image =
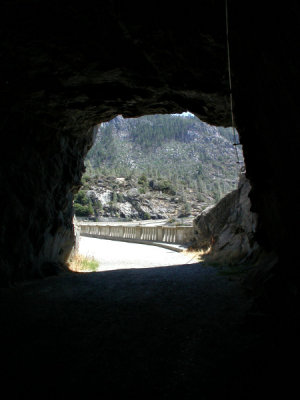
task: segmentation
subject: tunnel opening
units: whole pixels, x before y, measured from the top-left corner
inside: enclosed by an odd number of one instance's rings
[[[111,120],[95,127],[96,135],[94,144],[85,158],[85,171],[81,188],[74,198],[74,204],[76,220],[82,234],[105,239],[144,242],[168,245],[176,251],[185,248],[182,246],[197,248],[197,242],[193,234],[193,222],[200,213],[216,204],[227,194],[237,189],[241,184],[241,172],[245,169],[241,145],[237,141],[237,132],[231,128],[218,127],[204,123],[189,111],[178,114],[159,114],[127,119],[120,115]],[[212,230],[209,247],[218,234]],[[202,243],[198,250],[208,252],[207,245]],[[74,262],[78,271],[78,260],[82,261],[79,255]],[[91,264],[92,271],[95,267],[93,260],[85,260]],[[87,253],[85,244],[83,252]],[[82,269],[87,270],[84,263]],[[217,217],[216,223],[220,225]],[[239,219],[247,217],[243,215]]]
[[[193,208],[191,215],[195,217],[206,207],[216,203],[226,194],[238,187],[239,173],[245,168],[241,146],[235,152],[236,140],[231,128],[218,127],[206,124],[189,112],[180,114],[157,114],[144,117],[125,119],[120,115],[109,122],[101,124],[95,128],[97,132],[94,144],[86,156],[82,187],[83,191],[75,196],[75,214],[78,219],[84,217],[96,221],[102,218],[116,217],[134,219],[165,219],[187,214],[183,209],[185,197],[192,193],[185,205],[187,209]],[[126,199],[130,200],[130,192],[134,195],[147,195],[149,199],[151,194],[169,195],[166,199],[171,207],[171,202],[180,202],[181,208],[173,211],[151,213],[151,209],[146,207],[139,212],[126,213],[126,207],[114,210],[111,205],[124,203]],[[196,208],[196,202],[200,203],[200,208]],[[124,200],[124,193],[129,197]],[[83,210],[79,205],[86,206]]]
[[[202,5],[203,18],[200,25],[192,7],[186,7],[183,14],[176,8],[162,7],[159,16],[153,7],[143,18],[135,18],[137,11],[134,7],[111,2],[101,6],[92,1],[90,8],[83,4],[74,8],[54,2],[47,10],[41,5],[21,6],[17,2],[3,5],[7,32],[3,41],[3,99],[3,126],[8,144],[2,159],[2,188],[9,194],[3,201],[3,222],[1,234],[2,258],[1,276],[4,283],[44,274],[42,269],[49,270],[49,264],[62,262],[69,250],[57,245],[58,241],[72,242],[71,227],[70,192],[77,192],[82,166],[78,148],[85,153],[91,144],[92,133],[86,134],[88,128],[99,122],[99,114],[103,123],[119,114],[129,117],[148,114],[184,111],[188,108],[206,122],[228,126],[230,122],[226,44],[225,6],[217,7],[213,0]],[[293,185],[292,171],[297,170],[296,161],[291,168],[291,160],[297,160],[298,143],[295,135],[291,134],[283,147],[281,132],[292,132],[297,124],[293,104],[297,104],[297,68],[296,23],[291,23],[299,11],[296,3],[282,15],[278,7],[273,7],[271,11],[261,10],[258,15],[253,8],[246,16],[239,4],[228,1],[230,32],[232,84],[236,122],[243,143],[248,177],[252,184],[251,197],[253,211],[259,214],[257,237],[260,243],[267,251],[276,253],[284,266],[288,257],[293,266],[293,256],[282,250],[291,244],[296,248],[295,236],[291,232],[297,230],[291,210],[288,219],[284,213],[290,209],[286,194]],[[10,250],[15,236],[21,238],[15,250]],[[283,274],[297,275],[297,271],[287,268]],[[289,62],[284,64],[279,60],[278,53]],[[53,180],[47,176],[47,171],[52,170]],[[57,28],[54,32],[51,21],[55,21]],[[81,26],[74,32],[71,26]],[[81,14],[86,17],[79,24]],[[253,34],[253,20],[257,23]],[[106,54],[105,58],[100,59],[99,54]],[[286,116],[278,121],[277,115]],[[12,162],[14,167],[5,171]],[[48,194],[42,199],[42,192]],[[37,13],[31,11],[36,6]]]
[[[97,371],[104,370],[100,357],[88,343],[103,344],[102,350],[112,362],[99,381],[111,383],[110,388],[127,388],[126,379],[131,377],[130,350],[137,349],[135,353],[141,373],[138,389],[165,387],[171,398],[179,392],[184,396],[187,387],[199,391],[196,378],[203,377],[206,389],[203,397],[210,398],[212,389],[229,398],[253,398],[261,395],[260,382],[265,395],[293,392],[298,380],[290,358],[298,355],[299,285],[297,219],[299,204],[294,201],[299,157],[298,119],[299,83],[298,28],[299,3],[294,1],[285,7],[276,2],[270,7],[246,7],[242,2],[229,1],[235,121],[243,144],[248,177],[252,187],[250,195],[253,211],[258,214],[257,239],[266,252],[277,257],[276,264],[266,258],[259,264],[252,284],[248,287],[257,304],[247,328],[263,334],[263,338],[249,357],[233,360],[231,352],[226,353],[220,364],[208,361],[207,366],[211,374],[202,374],[206,370],[193,368],[194,345],[205,327],[198,325],[197,335],[182,329],[181,341],[172,340],[172,332],[182,311],[178,303],[179,317],[173,319],[167,335],[164,322],[166,316],[157,304],[155,310],[161,311],[159,322],[150,326],[159,329],[166,340],[167,355],[184,354],[174,370],[172,361],[158,371],[162,373],[154,382],[144,382],[149,370],[139,350],[148,348],[147,341],[140,340],[138,346],[120,339],[118,327],[127,329],[138,307],[130,309],[123,325],[109,315],[124,307],[125,292],[116,303],[107,292],[105,280],[100,281],[112,308],[102,307],[103,297],[86,302],[94,283],[88,281],[82,294],[79,299],[74,289],[75,275],[69,276],[71,285],[65,286],[65,281],[51,277],[32,283],[27,280],[55,274],[66,259],[73,245],[72,197],[79,187],[83,168],[83,156],[92,144],[92,126],[121,114],[128,117],[158,113],[181,112],[189,108],[204,121],[228,126],[230,122],[227,82],[224,7],[214,0],[201,2],[198,14],[189,2],[186,7],[170,7],[165,3],[142,12],[129,4],[117,1],[72,3],[55,1],[48,4],[33,1],[25,2],[17,1],[2,3],[1,77],[1,126],[6,143],[0,162],[2,220],[0,232],[1,261],[0,278],[4,286],[28,282],[2,291],[1,311],[3,343],[7,345],[5,384],[21,398],[24,392],[60,393],[59,382],[74,393],[84,380],[76,366],[78,358],[84,361],[88,386],[99,391]],[[82,338],[78,328],[93,320],[85,310],[99,306],[94,330]],[[123,356],[122,370],[128,372],[124,380],[116,380],[119,349]],[[214,325],[221,326],[223,309],[230,309],[231,303],[222,303]],[[201,357],[207,344],[227,344],[204,335]],[[157,347],[151,348],[147,355],[154,360]],[[166,382],[164,371],[171,369],[173,373]],[[108,315],[109,326],[103,325],[102,315]],[[146,298],[148,281],[140,288]],[[141,337],[139,326],[132,337]],[[165,286],[176,286],[177,282],[170,280]],[[69,366],[73,374],[64,377]],[[36,362],[34,368],[30,367],[30,358]],[[240,372],[241,381],[236,379],[236,371]],[[65,326],[69,335],[62,335]],[[69,336],[74,338],[70,348]],[[32,385],[34,375],[37,383]]]

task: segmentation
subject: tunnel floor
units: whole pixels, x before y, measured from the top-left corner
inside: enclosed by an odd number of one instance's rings
[[[10,391],[10,398],[22,398],[26,395],[36,398],[69,398],[83,395],[87,398],[92,398],[96,395],[106,399],[129,397],[170,399],[176,396],[185,399],[213,399],[221,397],[225,399],[251,398],[255,392],[254,377],[258,376],[261,362],[257,357],[258,338],[257,332],[249,330],[244,323],[251,303],[245,294],[239,280],[220,275],[215,267],[205,267],[197,264],[159,268],[118,270],[84,274],[68,273],[38,281],[33,281],[8,289],[1,289],[1,330],[3,381]]]

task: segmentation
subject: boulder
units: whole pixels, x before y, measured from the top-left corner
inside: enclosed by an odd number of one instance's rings
[[[205,209],[194,221],[195,234],[194,245],[207,253],[204,257],[205,261],[217,263],[232,264],[241,263],[251,259],[253,261],[260,252],[259,246],[255,240],[255,234],[257,223],[257,215],[250,210],[251,206],[250,200],[248,196],[251,188],[250,184],[245,175],[241,173],[238,188],[228,194],[218,202],[215,206],[211,206]]]

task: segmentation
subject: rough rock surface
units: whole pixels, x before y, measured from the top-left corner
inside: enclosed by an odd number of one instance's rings
[[[194,220],[195,234],[195,245],[202,250],[206,250],[211,249],[209,253],[205,256],[205,260],[209,262],[215,262],[228,264],[239,263],[251,259],[253,261],[255,254],[259,252],[259,247],[255,239],[255,234],[257,223],[257,216],[250,211],[251,203],[250,204],[249,194],[251,187],[249,182],[244,174],[241,174],[238,188],[225,196],[217,205],[208,207]]]
[[[243,357],[233,362],[233,353],[224,338],[236,343],[232,331],[237,328],[228,311],[232,306],[224,301],[220,291],[209,288],[207,294],[214,301],[205,321],[206,307],[201,307],[201,284],[191,279],[195,302],[179,296],[183,280],[173,275],[164,283],[158,278],[156,288],[161,292],[176,289],[166,299],[167,308],[163,307],[156,290],[148,297],[149,279],[139,278],[145,282],[135,287],[143,294],[139,301],[130,298],[131,286],[122,273],[119,287],[120,295],[114,302],[114,294],[101,276],[67,274],[72,282],[67,289],[63,278],[49,277],[37,284],[37,293],[24,283],[29,298],[16,288],[6,289],[7,301],[0,303],[5,311],[0,333],[5,335],[1,343],[5,351],[3,379],[13,397],[18,390],[21,398],[38,388],[37,397],[61,398],[60,382],[75,391],[80,384],[84,391],[95,387],[103,398],[101,379],[108,380],[112,389],[119,392],[118,398],[133,392],[124,388],[134,389],[139,396],[150,387],[152,391],[166,384],[183,398],[194,381],[198,398],[233,398],[230,391],[223,390],[229,376],[233,389],[240,389],[239,373],[246,382],[237,398],[270,398],[279,393],[281,398],[293,398],[299,378],[292,359],[299,360],[299,237],[299,203],[296,191],[299,178],[299,26],[300,2],[246,2],[229,0],[230,43],[234,116],[243,146],[247,175],[252,187],[250,197],[253,212],[258,214],[257,238],[264,248],[276,251],[280,261],[271,279],[260,280],[266,306],[264,313],[257,313],[251,328],[267,324],[266,340],[254,355],[255,363],[241,369]],[[177,113],[189,110],[202,120],[217,125],[230,126],[224,1],[207,0],[195,3],[187,1],[181,6],[174,6],[174,2],[147,2],[141,7],[117,0],[97,1],[54,0],[47,2],[32,0],[5,0],[0,3],[0,78],[0,118],[1,140],[0,175],[0,258],[2,278],[7,282],[53,273],[56,264],[65,261],[73,241],[72,198],[78,187],[83,168],[83,159],[93,140],[92,126],[121,114],[125,117],[157,113]],[[206,333],[208,324],[212,333],[223,326],[223,316],[229,335],[218,334],[215,341]],[[76,289],[76,279],[79,285],[86,279],[79,309]],[[207,368],[199,369],[192,359],[207,360]],[[264,383],[264,390],[252,391],[254,383]],[[157,380],[149,372],[147,360],[151,361]],[[206,349],[213,349],[218,358],[212,358]],[[185,295],[191,291],[186,284],[181,290]],[[205,374],[217,367],[219,374]],[[170,381],[164,379],[167,372],[172,372]],[[187,369],[193,374],[194,380],[189,379]],[[91,290],[97,295],[97,301],[91,295]],[[203,380],[208,390],[203,393]],[[215,397],[210,389],[220,392]],[[217,284],[213,273],[212,286]],[[150,377],[149,386],[143,384]],[[180,335],[174,336],[180,326]]]
[[[187,2],[184,7],[175,7],[167,2],[151,3],[146,12],[127,2],[110,0],[103,2],[89,0],[78,3],[67,1],[40,2],[15,0],[2,2],[0,7],[1,23],[0,108],[1,134],[6,144],[0,160],[1,214],[0,242],[2,279],[12,281],[49,273],[49,264],[64,262],[70,250],[73,239],[72,216],[72,196],[78,188],[83,168],[83,159],[93,140],[92,126],[122,114],[125,118],[157,113],[177,113],[189,110],[205,122],[217,125],[230,125],[224,3],[211,0],[201,2],[196,12],[193,3]],[[243,147],[247,172],[252,188],[250,195],[253,211],[258,214],[258,239],[263,246],[278,253],[283,267],[277,270],[294,282],[299,273],[293,260],[298,255],[297,218],[298,211],[289,206],[294,195],[299,156],[298,119],[299,89],[298,2],[292,1],[287,7],[275,2],[265,10],[262,4],[245,9],[243,2],[229,1],[229,10],[232,81],[235,119]]]
[[[78,223],[78,221],[75,215],[74,215],[73,219],[74,233],[74,244],[71,252],[70,257],[71,258],[77,254],[79,249],[80,233],[80,226]]]
[[[88,197],[92,200],[96,199],[100,201],[103,208],[98,213],[98,218],[117,217],[132,219],[146,219],[144,218],[158,219],[175,218],[183,214],[183,208],[184,202],[179,195],[172,194],[158,190],[154,190],[148,187],[146,193],[140,193],[137,178],[132,178],[128,179],[108,177],[89,184],[89,189],[86,193]],[[185,193],[185,199],[191,206],[191,215],[196,216],[210,203],[204,202],[200,203],[196,198],[196,194],[191,190],[187,189]],[[112,204],[113,193],[117,194],[117,200]],[[211,203],[214,200],[210,198]]]
[[[104,178],[94,184],[90,184],[90,188],[87,192],[87,196],[92,199],[98,199],[101,203],[103,209],[99,214],[100,217],[118,217],[132,219],[143,219],[145,214],[152,219],[158,219],[167,218],[173,214],[177,215],[176,211],[180,208],[174,204],[170,204],[170,202],[174,196],[163,194],[153,191],[146,194],[141,194],[138,189],[138,185],[136,179],[128,180],[119,180],[122,178]],[[112,207],[112,198],[114,192],[122,196],[120,201],[115,201]]]

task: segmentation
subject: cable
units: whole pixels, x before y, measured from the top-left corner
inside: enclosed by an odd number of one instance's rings
[[[232,130],[234,141],[233,146],[234,146],[237,162],[237,164],[241,164],[239,158],[237,149],[237,145],[241,145],[238,143],[237,138],[235,124],[233,110],[233,102],[232,89],[231,68],[230,54],[229,37],[229,33],[228,12],[228,7],[227,0],[225,0],[225,5],[226,27],[226,34],[227,52],[228,70],[229,86],[230,104],[231,120]]]

